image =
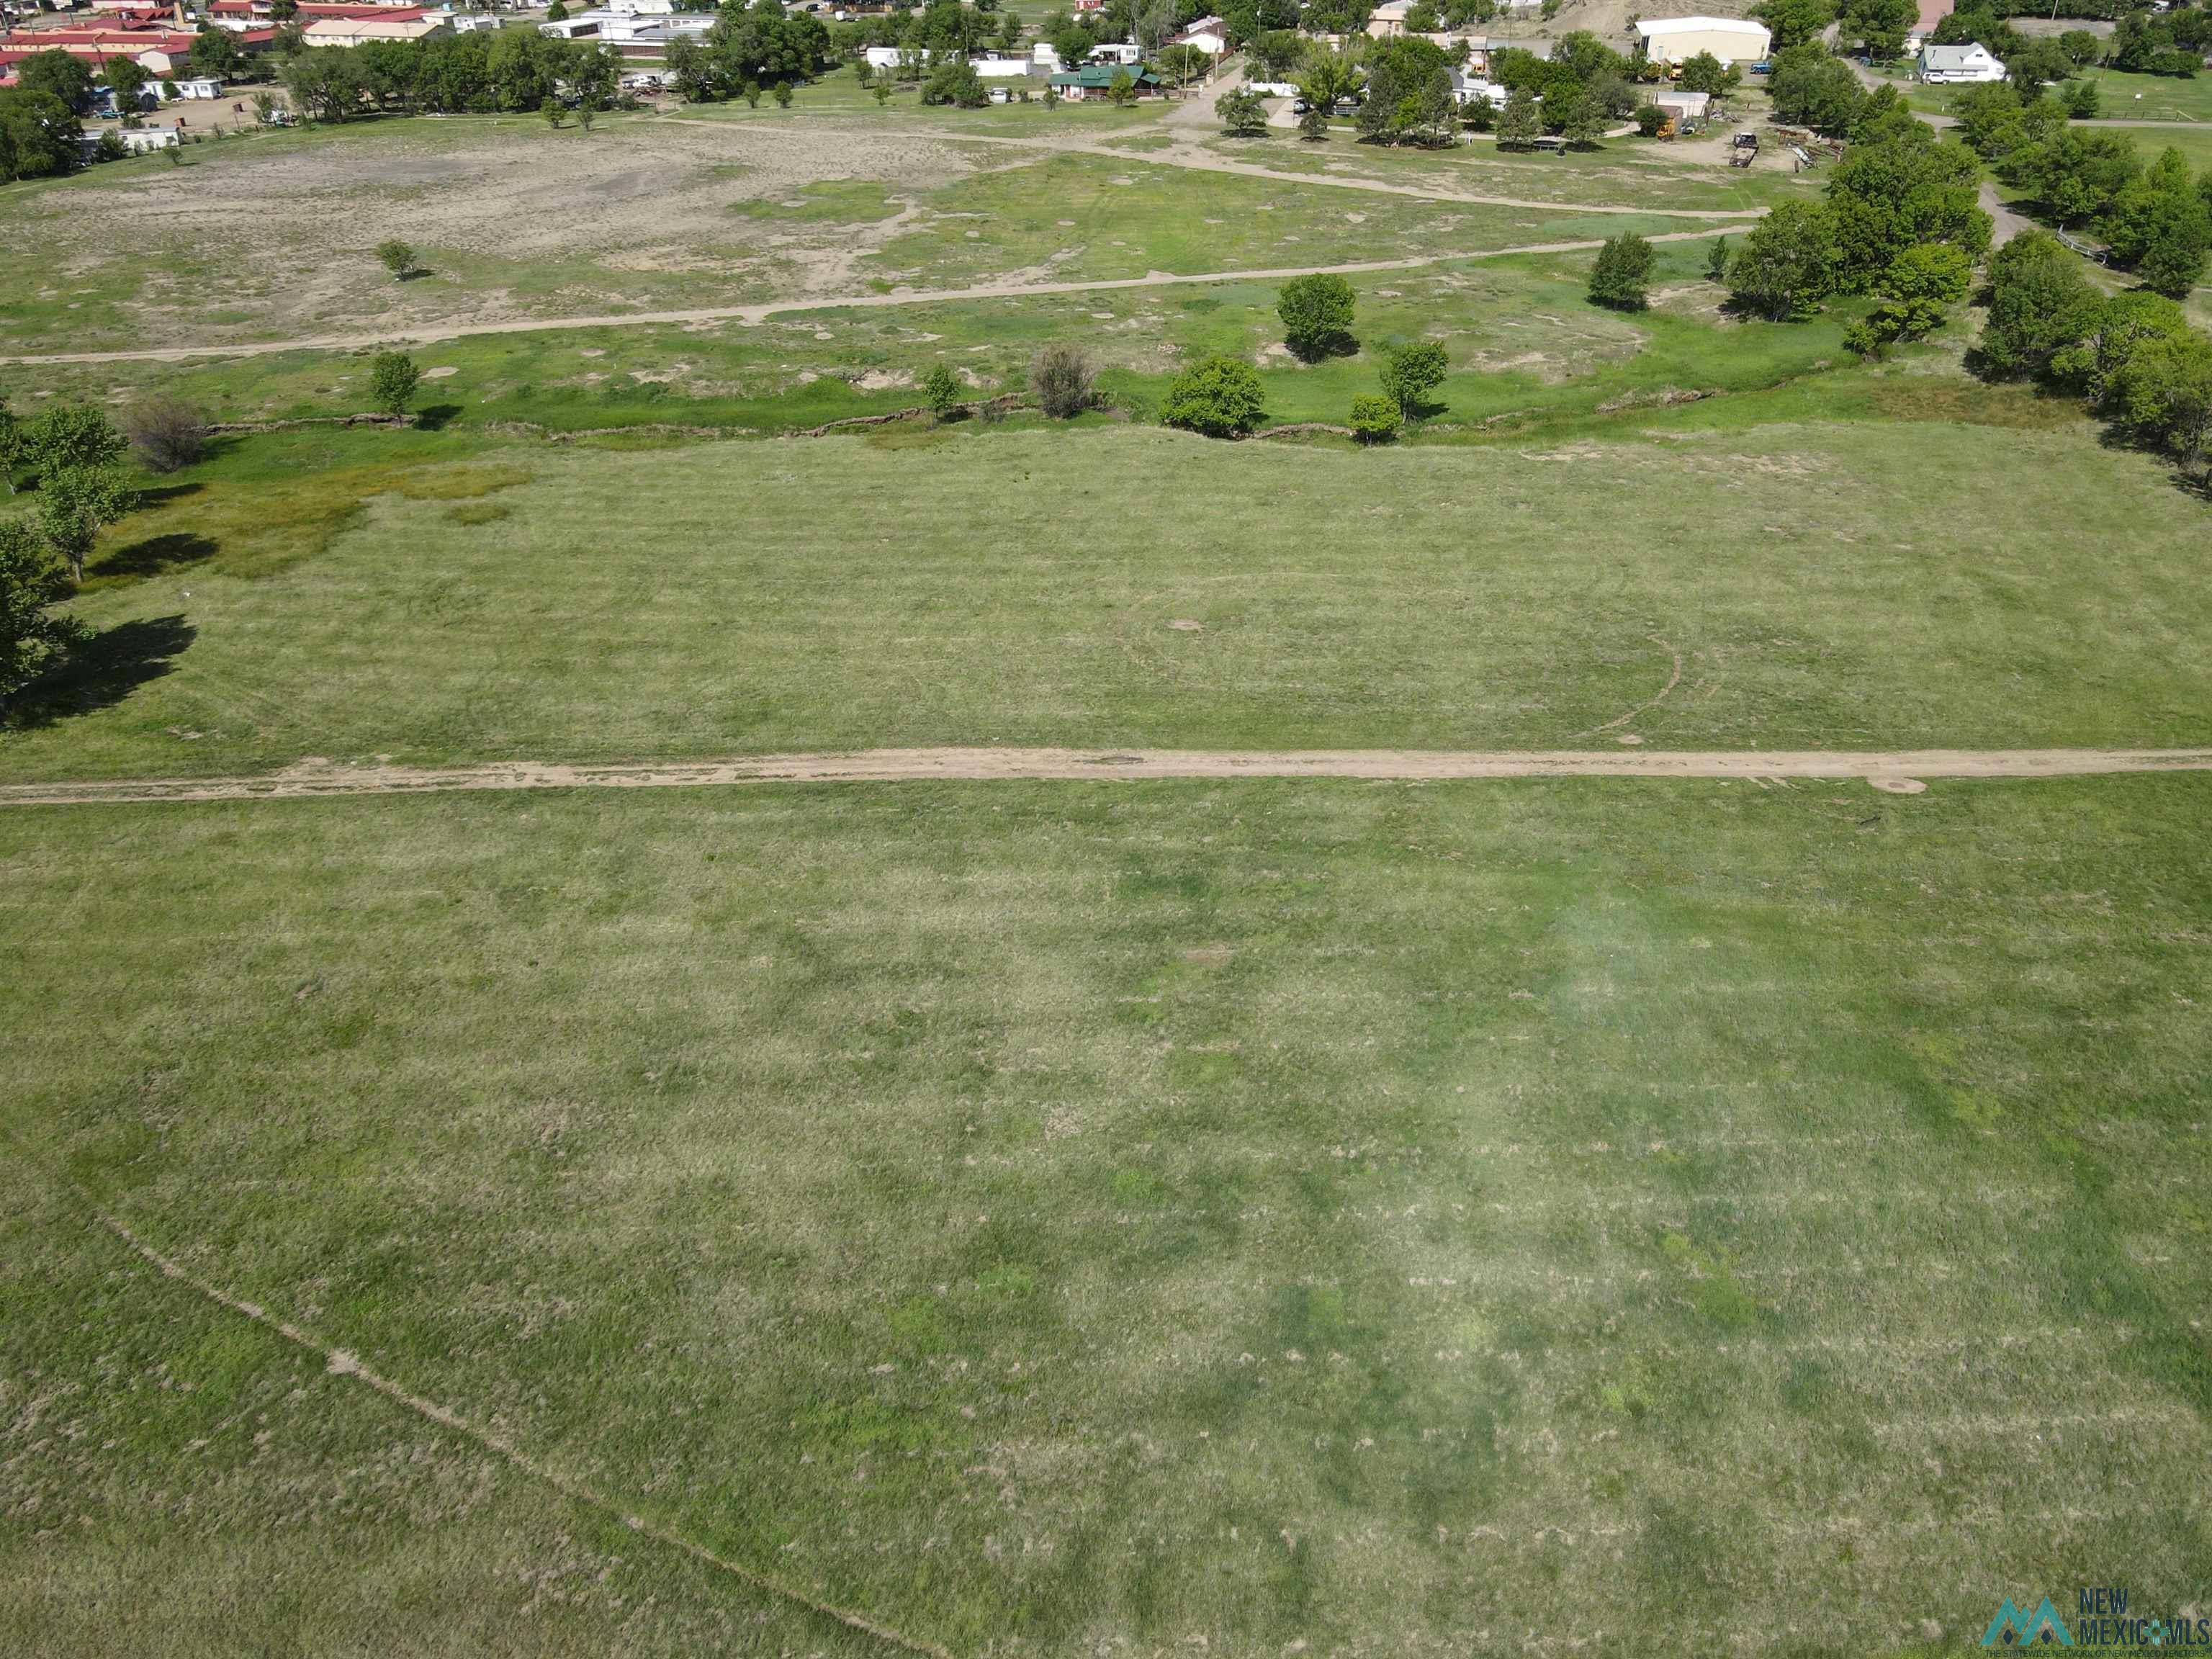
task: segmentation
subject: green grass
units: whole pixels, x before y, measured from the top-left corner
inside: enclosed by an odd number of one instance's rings
[[[1571,209],[1523,210],[1434,202],[1190,171],[1134,157],[1121,162],[1086,155],[1057,156],[1012,172],[975,175],[933,194],[932,222],[895,239],[870,261],[885,279],[916,288],[953,286],[1018,270],[1054,280],[1115,279],[1159,270],[1185,272],[1337,264],[1597,238],[1631,229],[1655,232],[1694,228],[1675,222],[1575,214]]]
[[[1080,345],[1113,392],[1138,410],[1154,405],[1177,368],[1208,351],[1249,356],[1266,369],[1271,406],[1280,418],[1342,420],[1352,395],[1373,386],[1376,347],[1423,334],[1443,339],[1460,371],[1445,388],[1446,424],[1494,430],[1686,388],[1739,391],[1769,386],[1837,358],[1849,308],[1790,329],[1718,325],[1718,290],[1702,281],[1710,241],[1661,246],[1654,288],[1667,297],[1651,313],[1628,318],[1590,307],[1584,297],[1589,252],[1462,262],[1354,277],[1364,353],[1304,368],[1283,357],[1273,281],[790,314],[758,325],[605,328],[477,337],[415,349],[422,368],[450,372],[426,383],[422,402],[469,428],[514,421],[569,432],[656,423],[775,432],[915,404],[919,380],[940,360],[966,370],[983,392],[1021,390],[1035,352],[1054,341]],[[0,370],[0,392],[27,407],[44,396],[126,402],[160,391],[187,397],[228,422],[319,416],[357,410],[367,354],[294,353],[271,356]]]
[[[1787,1615],[1799,1654],[1893,1652],[1933,1619],[1962,1650],[2003,1594],[2122,1577],[2146,1610],[2202,1597],[2212,1405],[2203,941],[2212,923],[2203,778],[1942,786],[1909,801],[1833,786],[1092,786],[733,791],[24,811],[0,814],[0,1040],[7,1050],[7,1507],[0,1520],[0,1642],[36,1653],[824,1651],[834,1639],[577,1508],[163,1279],[87,1222],[70,1180],[201,1273],[720,1552],[963,1651],[1351,1650],[1443,1656],[1538,1633],[1635,1630],[1635,1652],[1708,1655]]]
[[[2131,74],[2100,69],[2086,71],[2084,77],[2097,83],[2100,99],[2100,117],[2106,118],[2135,118],[2182,122],[2212,122],[2212,78],[2201,74],[2194,79]]]
[[[1106,426],[1086,435],[970,427],[787,445],[565,447],[313,428],[239,443],[114,534],[78,611],[109,636],[89,669],[32,700],[0,738],[0,777],[221,771],[386,752],[409,760],[684,755],[875,744],[1038,742],[1241,746],[1609,745],[1600,726],[1656,693],[1680,656],[1681,685],[1634,728],[1655,744],[1739,747],[2205,742],[2207,602],[2195,574],[2203,512],[2148,459],[2103,447],[2071,409],[1905,368],[1560,421],[1547,440],[1360,453],[1342,443],[1232,448],[1157,428]],[[1978,507],[1963,515],[1947,490],[1900,489],[1905,478],[1973,479]],[[2097,560],[2081,554],[2081,502],[2105,502]],[[497,502],[495,521],[456,522],[460,501]]]

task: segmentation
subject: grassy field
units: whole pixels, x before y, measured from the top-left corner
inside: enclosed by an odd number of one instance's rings
[[[1825,786],[1061,786],[277,804],[0,815],[0,1016],[9,1054],[2,1642],[37,1653],[825,1651],[840,1645],[161,1279],[88,1222],[76,1188],[199,1273],[720,1553],[963,1652],[1439,1653],[1547,1648],[1571,1629],[1603,1652],[1712,1654],[1756,1632],[1802,1654],[1964,1649],[2003,1594],[2123,1577],[2146,1609],[2203,1596],[2212,1400],[2203,1078],[2212,1060],[2204,780],[1941,787],[1910,802]]]
[[[888,744],[1057,741],[1222,746],[1498,746],[1613,743],[1605,724],[1680,679],[1634,726],[1650,741],[1690,747],[2205,742],[2205,598],[2194,575],[2203,511],[2143,458],[2103,448],[2069,410],[1907,370],[1632,412],[1548,447],[1225,447],[1157,428],[1105,427],[1091,434],[923,428],[800,444],[559,448],[415,434],[296,432],[242,443],[118,532],[80,610],[106,633],[94,666],[27,707],[0,738],[0,777],[240,769],[329,757],[614,757]],[[1962,518],[1946,491],[1899,491],[1907,476],[1977,479],[1982,507]],[[2100,561],[2080,556],[2078,502],[2112,502]]]
[[[1426,334],[1444,342],[1459,372],[1443,394],[1453,421],[1480,422],[1580,410],[1683,387],[1739,390],[1772,385],[1837,357],[1849,305],[1815,322],[1790,329],[1727,327],[1717,315],[1720,291],[1703,280],[1711,241],[1661,245],[1653,277],[1662,299],[1651,313],[1629,318],[1589,307],[1583,294],[1591,252],[1468,261],[1356,276],[1358,333],[1369,351],[1306,368],[1288,362],[1281,344],[1276,283],[1237,283],[790,313],[763,322],[568,330],[479,336],[413,349],[427,372],[422,404],[468,428],[514,421],[570,431],[661,422],[772,432],[915,404],[919,381],[940,361],[959,368],[979,392],[1022,391],[1036,349],[1055,341],[1080,346],[1110,392],[1136,409],[1155,404],[1177,368],[1209,350],[1248,356],[1266,370],[1271,404],[1283,418],[1342,420],[1352,394],[1373,385],[1376,346]],[[367,354],[303,352],[246,358],[0,368],[0,392],[21,410],[52,396],[121,403],[157,391],[177,392],[232,422],[352,412],[361,408]]]
[[[0,810],[0,1653],[50,1659],[889,1654],[825,1603],[964,1659],[1964,1655],[2000,1601],[2118,1583],[2144,1614],[2212,1607],[2212,1152],[2203,1081],[2212,1068],[2212,773],[1871,790],[1862,783],[932,782]],[[228,434],[104,536],[75,605],[94,642],[0,715],[0,781],[265,772],[301,762],[658,759],[883,745],[1697,749],[2212,745],[2205,501],[2059,399],[1961,374],[1970,321],[1875,367],[1841,349],[1857,300],[1788,326],[1724,318],[1702,239],[1661,246],[1647,313],[1587,304],[1588,251],[1436,262],[1358,277],[1356,354],[1302,366],[1281,345],[1274,282],[1216,283],[470,337],[421,348],[422,423]],[[1144,109],[878,110],[843,76],[799,96],[550,133],[541,123],[396,121],[236,143],[0,195],[0,349],[64,349],[957,285],[1439,255],[1686,225],[1583,209],[1768,206],[1819,182],[1728,175],[1640,143],[1565,159],[1222,143]],[[1272,422],[1340,422],[1396,341],[1442,341],[1453,370],[1405,443],[1207,442],[1152,423],[1174,372],[1216,350],[1258,367]],[[13,408],[179,392],[233,422],[358,410],[366,352],[0,369]],[[1109,403],[1064,426],[1029,413],[802,439],[816,422],[909,406],[933,366],[998,394],[1050,343],[1082,345]],[[1332,187],[1322,176],[1532,198],[1528,210]],[[390,283],[362,251],[386,233],[416,240],[436,274]],[[1289,180],[1170,167],[1169,149],[1277,166]],[[134,1253],[118,1224],[259,1322]]]

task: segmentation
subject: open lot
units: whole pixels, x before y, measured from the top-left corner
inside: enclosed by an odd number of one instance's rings
[[[1791,390],[1643,411],[1650,436],[1376,454],[1336,447],[1224,447],[1149,427],[1068,433],[902,430],[887,438],[610,449],[476,443],[457,459],[447,434],[300,432],[254,441],[119,531],[81,609],[115,640],[113,667],[72,689],[0,736],[0,777],[231,770],[327,757],[592,759],[989,740],[1224,747],[1489,747],[1616,743],[1609,721],[1673,686],[1633,726],[1650,743],[1686,747],[2028,746],[2207,741],[2207,599],[2193,573],[2203,512],[2143,458],[2103,449],[2072,416],[1908,373],[1860,381],[1856,410],[1792,401]],[[1918,507],[1890,481],[1931,471],[1984,481],[1987,507],[1964,522],[1937,492]],[[2102,560],[2080,558],[2074,502],[2118,503]]]
[[[155,1273],[88,1219],[93,1202],[191,1271],[718,1555],[957,1650],[1433,1653],[1537,1646],[1572,1607],[1656,1653],[1763,1652],[1779,1604],[1820,1610],[1800,1650],[1863,1653],[1971,1644],[2000,1584],[2093,1583],[2119,1562],[2145,1605],[2202,1595],[2212,1360],[2205,1340],[2211,892],[2203,778],[1939,787],[1903,801],[1829,785],[1057,785],[68,810],[0,812],[0,1008],[9,1053],[7,1468],[0,1621],[15,1650],[665,1652],[859,1650],[592,1510]]]
[[[2144,1613],[2212,1607],[2212,775],[1814,780],[1755,773],[1777,750],[2212,746],[2205,501],[2060,400],[1960,373],[1969,324],[1874,367],[1842,350],[1856,299],[1787,326],[1723,316],[1710,240],[1818,184],[1637,143],[1559,159],[1225,143],[1158,109],[878,110],[842,75],[781,110],[733,105],[552,133],[539,121],[400,121],[248,139],[0,195],[0,354],[262,342],[801,300],[803,313],[473,334],[421,346],[420,425],[228,432],[102,536],[73,608],[96,632],[73,666],[0,712],[0,786],[542,761],[632,765],[854,749],[1565,750],[1609,757],[1724,750],[1755,775],[1409,782],[1354,777],[912,781],[0,807],[0,1654],[1023,1656],[1946,1655],[1972,1651],[2000,1597],[2123,1583]],[[229,422],[317,421],[362,408],[367,352],[0,366],[15,410],[179,392]],[[1371,451],[1323,433],[1215,444],[1152,423],[1171,375],[1210,351],[1255,364],[1273,422],[1341,422],[1393,343],[1439,341],[1453,367],[1408,442]],[[820,422],[905,408],[940,364],[980,397],[1016,391],[1043,344],[1081,345],[1111,407],[797,436]],[[1040,294],[1036,285],[1361,262],[1353,354],[1304,366],[1287,354],[1269,277]],[[1587,304],[1588,248],[1470,257],[1628,230],[1662,234],[1649,313]],[[395,284],[365,251],[396,234],[434,269]]]

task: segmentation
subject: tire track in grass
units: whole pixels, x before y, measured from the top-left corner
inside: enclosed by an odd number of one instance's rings
[[[127,1224],[102,1208],[83,1188],[72,1188],[101,1225],[167,1279],[180,1283],[210,1302],[279,1334],[287,1341],[321,1358],[329,1375],[351,1378],[416,1414],[472,1443],[568,1499],[617,1521],[629,1530],[677,1550],[711,1569],[901,1650],[937,1659],[953,1659],[949,1650],[806,1593],[715,1553],[664,1523],[628,1510],[584,1480],[555,1469],[492,1431],[476,1425],[454,1410],[412,1392],[362,1364],[358,1357],[195,1274],[142,1239]]]
[[[1135,750],[1000,746],[896,749],[740,757],[711,760],[592,763],[504,762],[454,767],[348,766],[317,760],[260,775],[100,780],[0,785],[0,807],[207,801],[539,789],[705,787],[756,783],[1329,779],[1410,782],[1520,779],[1606,778],[1715,781],[1860,780],[1890,792],[1917,793],[1926,779],[2033,779],[2212,769],[2212,748],[1850,750]]]
[[[403,344],[428,345],[469,337],[569,330],[683,325],[720,322],[760,323],[771,317],[803,313],[1038,297],[1181,285],[1277,281],[1313,274],[1351,275],[1414,270],[1449,263],[1598,250],[1604,244],[1601,238],[1339,264],[1187,273],[1151,271],[1143,276],[1036,283],[993,281],[951,289],[908,290],[760,302],[744,306],[414,326],[270,341],[27,356],[0,356],[0,366],[27,367],[132,362],[173,362],[206,356],[243,358],[297,351],[345,351]],[[1653,243],[1707,240],[1735,227],[1726,222],[1693,230],[1663,233],[1645,238]]]

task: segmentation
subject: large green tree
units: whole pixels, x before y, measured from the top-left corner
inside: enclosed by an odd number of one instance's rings
[[[1379,373],[1382,389],[1409,419],[1425,405],[1428,394],[1441,386],[1449,368],[1445,348],[1439,341],[1422,340],[1399,344],[1386,350]]]
[[[1984,366],[2000,375],[2039,377],[2050,373],[2054,357],[2086,339],[2094,329],[2101,308],[2101,296],[2082,273],[2080,261],[2046,231],[2026,232],[1996,251],[1989,262],[1990,309],[1978,349]]]
[[[37,498],[36,526],[48,549],[68,565],[71,581],[82,583],[85,566],[100,529],[122,519],[136,507],[136,496],[113,469],[103,467],[72,467],[42,473]]]
[[[1867,96],[1850,67],[1816,46],[1799,46],[1780,52],[1774,60],[1767,87],[1776,116],[1784,123],[1809,126],[1835,137],[1849,133],[1856,123]]]
[[[1284,327],[1285,343],[1299,358],[1310,362],[1358,349],[1351,331],[1354,319],[1355,294],[1352,285],[1341,276],[1318,272],[1291,279],[1279,291],[1277,309]]]
[[[83,624],[52,609],[68,592],[59,563],[38,534],[28,525],[0,520],[0,702],[51,669],[68,649],[85,636]]]
[[[1237,357],[1218,354],[1207,356],[1176,376],[1161,405],[1162,422],[1212,437],[1240,436],[1255,429],[1264,412],[1264,396],[1258,374],[1250,364]]]
[[[66,104],[49,93],[18,88],[0,90],[0,179],[8,181],[64,174],[79,164],[82,127],[76,115]]]
[[[1619,309],[1640,311],[1647,307],[1650,277],[1656,255],[1650,241],[1632,232],[1607,240],[1598,252],[1589,281],[1587,293],[1591,303]]]
[[[1978,259],[1989,246],[1992,222],[1978,204],[1980,170],[1972,153],[1960,145],[1936,143],[1926,127],[1915,121],[1908,132],[1881,143],[1852,144],[1831,173],[1826,193],[1828,215],[1837,243],[1838,289],[1847,292],[1864,291],[1886,272],[1900,252],[1917,245],[1942,243]]]
[[[2212,440],[2212,339],[2190,331],[2148,342],[2134,351],[2113,378],[2105,402],[2107,407],[2141,441],[2165,449],[2189,465],[2197,462]]]
[[[1809,315],[1836,288],[1839,252],[1832,222],[1824,207],[1787,201],[1754,225],[1730,261],[1727,277],[1732,304],[1753,314],[1779,322]]]

